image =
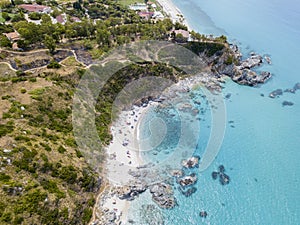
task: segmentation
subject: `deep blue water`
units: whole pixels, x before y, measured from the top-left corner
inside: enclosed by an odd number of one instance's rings
[[[273,78],[268,83],[257,88],[240,86],[228,80],[224,86],[223,95],[231,93],[230,99],[225,99],[227,115],[227,122],[234,121],[232,125],[227,123],[226,133],[218,156],[208,169],[198,174],[197,191],[193,196],[187,198],[176,190],[176,196],[179,206],[171,210],[163,210],[162,214],[165,219],[165,224],[176,225],[199,224],[240,224],[293,225],[300,224],[300,180],[298,172],[300,168],[300,90],[295,94],[286,93],[277,99],[268,98],[268,94],[275,89],[280,88],[284,89],[293,87],[296,82],[300,82],[300,64],[299,60],[300,44],[300,2],[296,0],[281,1],[277,0],[208,0],[173,0],[186,17],[193,29],[202,33],[218,35],[226,34],[231,42],[237,43],[241,48],[245,57],[252,51],[262,54],[270,54],[274,64],[265,66],[257,70],[267,69],[274,74]],[[194,154],[202,155],[210,133],[209,124],[209,110],[201,117],[207,120],[201,122],[201,133],[198,129],[199,142]],[[221,186],[218,181],[212,180],[211,173],[221,164],[225,166],[226,172],[232,179],[228,186]],[[150,202],[150,196],[145,194],[132,204],[131,213],[133,217],[140,215],[139,206]],[[204,219],[199,217],[200,210],[208,211],[208,217]],[[281,107],[284,100],[294,102],[293,106]],[[145,159],[156,161],[160,155],[153,157],[149,154]],[[148,118],[158,116],[152,111]],[[167,140],[172,144],[172,136]],[[149,120],[145,119],[145,127]],[[173,140],[176,141],[176,134]]]

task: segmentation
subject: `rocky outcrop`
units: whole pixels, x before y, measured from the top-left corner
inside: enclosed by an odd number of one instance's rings
[[[218,169],[218,171],[216,171],[212,172],[212,177],[215,181],[219,176],[219,180],[222,185],[226,185],[229,184],[230,180],[230,177],[226,174],[225,173],[225,167],[222,165],[220,165]]]
[[[299,90],[300,88],[300,83],[296,83],[294,86],[294,90]]]
[[[182,170],[171,170],[170,173],[171,176],[177,178],[182,177],[184,174]]]
[[[146,184],[142,183],[137,183],[130,186],[126,186],[121,188],[117,191],[118,198],[122,200],[126,200],[131,201],[135,199],[135,197],[136,197],[147,190],[148,186]]]
[[[295,104],[292,102],[288,101],[284,101],[282,104],[282,106],[292,106]]]
[[[182,166],[186,168],[194,168],[199,166],[199,163],[200,157],[194,156],[186,160],[183,160],[182,162]]]
[[[183,189],[185,188],[179,187],[179,191],[186,197],[190,197],[192,194],[196,193],[197,189],[198,188],[194,187],[188,188],[187,190]]]
[[[259,75],[255,72],[249,69],[246,69],[240,70],[236,68],[235,69],[235,73],[233,77],[232,76],[232,80],[242,85],[252,86],[256,86],[259,84],[260,84],[264,83],[272,77],[271,73],[264,71],[259,74],[261,75]]]
[[[197,182],[197,178],[196,174],[192,174],[188,176],[186,176],[184,177],[179,179],[178,182],[182,187],[185,187],[190,186],[196,183]]]
[[[275,98],[283,94],[283,90],[282,89],[279,89],[272,91],[269,95],[270,98]]]
[[[258,74],[250,69],[259,66],[263,63],[263,57],[255,53],[251,53],[250,57],[245,60],[241,60],[242,55],[239,51],[237,45],[231,45],[229,52],[225,51],[222,56],[220,56],[216,59],[215,59],[213,68],[215,69],[218,75],[222,75],[229,76],[233,81],[242,85],[255,86],[259,84],[264,83],[272,77],[271,73],[264,71]]]
[[[209,215],[208,214],[206,211],[201,211],[199,214],[200,217],[205,218]]]
[[[157,183],[159,184],[155,184],[150,187],[150,192],[152,195],[152,200],[160,207],[166,209],[170,209],[175,207],[176,203],[176,198],[175,200],[173,189],[171,185],[164,183]]]

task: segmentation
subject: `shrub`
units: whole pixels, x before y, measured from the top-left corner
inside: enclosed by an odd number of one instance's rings
[[[38,81],[37,80],[34,76],[34,78],[30,78],[29,81],[33,83]]]
[[[57,195],[57,197],[62,198],[64,198],[66,196],[65,193],[61,192],[57,186],[56,182],[55,181],[43,179],[41,182],[42,187],[46,190],[47,190],[51,193],[53,193]]]
[[[12,47],[12,45],[8,38],[6,36],[2,35],[0,37],[0,46],[3,47]]]
[[[12,132],[13,132],[14,128],[13,124],[0,124],[0,138],[7,135],[8,134]]]
[[[66,150],[63,146],[59,146],[58,151],[58,152],[62,154],[66,152]]]
[[[6,183],[6,182],[10,181],[11,177],[10,176],[5,174],[6,173],[0,173],[0,182]]]
[[[47,65],[47,68],[52,69],[57,69],[61,68],[61,66],[57,61],[53,60]]]
[[[91,218],[93,213],[92,211],[93,210],[89,208],[85,208],[83,212],[83,216],[82,219],[83,223],[88,223],[89,222]]]
[[[41,14],[39,13],[34,12],[29,14],[29,18],[32,20],[40,20],[41,18]]]
[[[72,166],[64,166],[63,168],[62,166],[58,173],[60,178],[64,180],[66,182],[70,184],[76,183],[75,182],[77,178],[77,173],[74,167]]]
[[[21,88],[21,93],[24,94],[28,91],[24,88]]]

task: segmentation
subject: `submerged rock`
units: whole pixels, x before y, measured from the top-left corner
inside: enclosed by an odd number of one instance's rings
[[[202,211],[199,213],[200,217],[205,218],[209,215],[208,214],[206,211]]]
[[[196,187],[192,187],[187,189],[186,191],[180,187],[179,189],[182,194],[186,197],[190,197],[192,194],[196,193],[197,189]]]
[[[282,106],[292,106],[295,104],[292,102],[288,101],[284,101],[282,104]]]
[[[219,180],[222,185],[230,184],[229,183],[230,181],[230,177],[226,174],[225,173],[225,167],[222,165],[221,164],[218,168],[219,171],[217,172],[218,171],[213,171],[212,173],[212,177],[215,181],[219,176]]]
[[[289,89],[291,88],[287,89],[283,92],[293,93],[293,94],[297,91],[294,89]]]
[[[212,177],[215,181],[216,180],[219,174],[219,173],[214,171],[213,173],[212,171]]]
[[[158,183],[160,184],[156,184],[150,187],[150,192],[152,195],[152,199],[158,206],[162,208],[169,209],[174,208],[176,204],[176,198],[175,200],[173,189],[171,185],[164,183]]]
[[[220,173],[224,173],[225,171],[225,167],[222,165],[219,166],[219,171]]]
[[[293,89],[295,90],[299,90],[300,88],[300,83],[297,83],[295,84]]]
[[[229,176],[224,173],[220,174],[220,179],[219,179],[221,184],[224,185],[229,184],[230,180]]]
[[[283,94],[283,90],[282,89],[278,89],[276,90],[275,90],[269,94],[270,99],[271,98],[275,98]]]

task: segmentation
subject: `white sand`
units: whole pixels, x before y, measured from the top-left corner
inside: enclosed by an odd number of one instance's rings
[[[124,111],[120,114],[118,119],[111,128],[111,131],[113,136],[113,140],[106,150],[109,156],[107,160],[107,178],[112,186],[122,186],[128,184],[132,177],[128,174],[129,170],[135,170],[136,167],[143,165],[143,162],[141,158],[138,145],[139,129],[139,125],[142,119],[143,115],[149,108],[149,106],[145,107],[134,107],[134,109],[130,111]],[[121,200],[115,195],[107,197],[102,207],[115,212],[120,221],[123,225],[127,220],[127,214],[130,206],[129,202],[125,200]],[[154,104],[153,102],[148,105]]]
[[[130,111],[122,111],[118,119],[111,128],[111,131],[113,136],[113,140],[107,149],[107,153],[109,156],[107,160],[107,179],[110,181],[111,185],[120,186],[127,184],[133,178],[127,173],[131,170],[133,170],[137,167],[143,165],[143,162],[140,156],[139,147],[139,126],[144,114],[149,107],[134,107],[134,109]],[[130,205],[128,201],[119,199],[116,195],[112,196],[108,196],[103,204],[103,208],[106,208],[110,211],[115,211],[118,219],[121,224],[125,224],[127,221],[127,216]],[[158,2],[162,7],[164,11],[171,19],[174,23],[179,22],[187,26],[189,31],[191,29],[180,10],[175,6],[171,0],[158,0]],[[151,102],[149,105],[158,103]]]
[[[176,7],[172,1],[173,0],[157,0],[157,1],[161,6],[163,10],[170,18],[173,22],[174,23],[179,22],[187,26],[189,31],[191,31],[191,28],[187,22],[181,11]]]

